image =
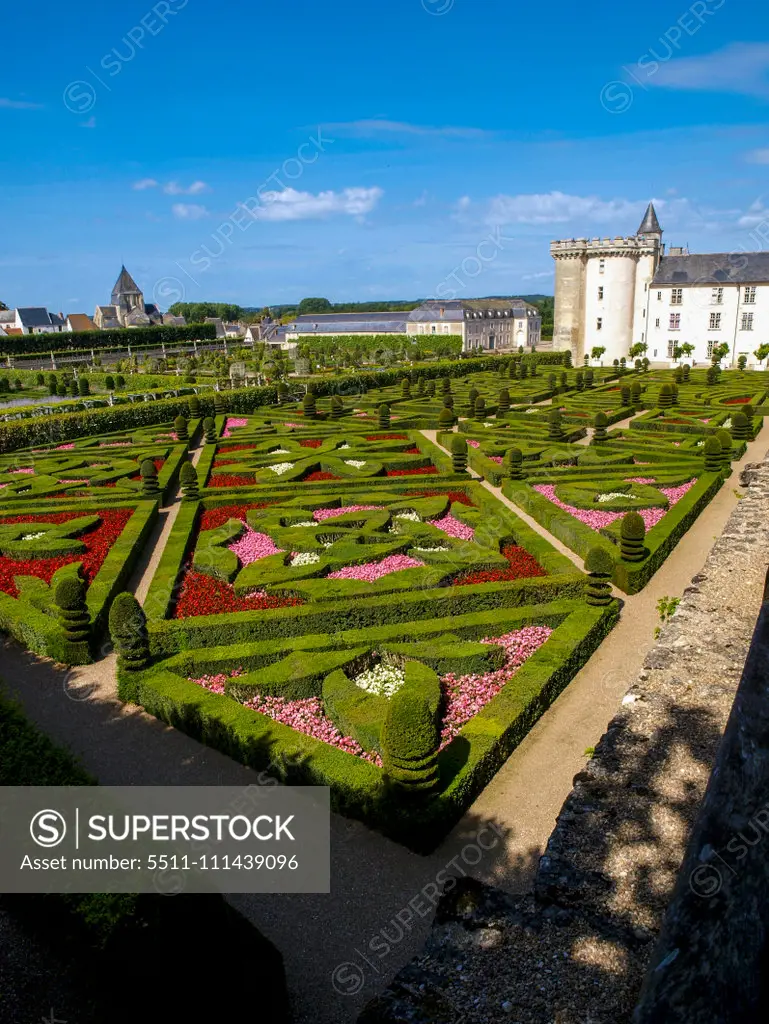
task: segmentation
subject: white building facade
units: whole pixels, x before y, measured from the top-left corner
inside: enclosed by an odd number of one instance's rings
[[[556,349],[570,348],[577,365],[598,346],[606,349],[600,361],[609,364],[620,357],[628,358],[632,345],[647,345],[645,355],[654,363],[675,365],[677,361],[709,363],[714,347],[725,343],[729,350],[721,365],[735,365],[742,354],[751,366],[758,363],[753,351],[769,339],[769,253],[691,254],[685,248],[672,248],[666,254],[656,213],[651,203],[636,235],[612,239],[576,239],[551,242],[551,252],[556,264],[554,343]],[[679,353],[681,345],[692,345],[692,352]]]

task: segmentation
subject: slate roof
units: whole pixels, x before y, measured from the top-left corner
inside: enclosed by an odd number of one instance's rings
[[[24,308],[18,308],[17,312],[23,326],[29,328],[51,326],[51,318],[46,308],[42,307],[26,307]]]
[[[650,201],[643,219],[636,233],[638,235],[655,234],[653,233],[662,234],[662,230],[653,204]]]
[[[692,254],[681,256],[667,256],[663,257],[653,280],[653,286],[664,285],[681,286],[685,285],[754,284],[769,283],[769,252],[736,253]]]
[[[298,324],[317,323],[321,324],[325,323],[366,322],[373,323],[381,320],[386,322],[395,319],[405,320],[408,314],[389,311],[382,312],[361,312],[318,314],[307,314],[295,317],[294,321]]]
[[[140,295],[142,292],[124,266],[122,265],[120,274],[112,291],[112,299],[114,304],[116,296],[127,293]]]
[[[303,315],[296,318],[292,323],[296,329],[296,333],[307,334],[406,333],[407,313],[383,312],[374,312],[372,313],[352,313]]]

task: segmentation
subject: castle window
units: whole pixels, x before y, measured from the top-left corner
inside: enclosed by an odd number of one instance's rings
[[[655,326],[656,328],[660,328],[660,318],[656,318],[655,321]]]
[[[601,258],[600,260],[599,258],[599,273],[602,274],[605,272],[605,259]]]
[[[680,330],[681,314],[679,313],[671,313],[669,317],[669,330]]]
[[[753,331],[753,325],[754,313],[743,313],[741,319],[741,325],[740,329],[743,331]]]
[[[721,287],[717,288],[713,288],[711,295],[711,304],[723,304],[723,297],[724,289]]]
[[[676,343],[675,341],[669,339],[668,344],[667,355],[669,359],[673,359],[675,357],[674,354]]]
[[[710,339],[707,343],[707,356],[708,358],[712,357],[714,345],[714,341]]]
[[[720,330],[721,326],[721,313],[711,313],[709,316],[709,330]]]
[[[683,301],[683,289],[679,288],[675,288],[671,290],[671,304],[676,305],[681,305]]]
[[[598,299],[599,301],[603,300],[604,296],[604,287],[599,285],[598,290]]]
[[[662,299],[662,291],[657,291],[657,301],[661,301]]]
[[[755,304],[756,298],[756,286],[748,286],[744,288],[743,302],[746,304]]]
[[[598,331],[602,330],[603,326],[603,319],[601,318],[597,318],[596,323],[596,330]]]

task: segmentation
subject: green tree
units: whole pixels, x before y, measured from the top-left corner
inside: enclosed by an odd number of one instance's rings
[[[603,346],[594,346],[591,350],[590,358],[594,361],[600,361],[607,349]]]
[[[332,306],[329,300],[325,298],[312,297],[310,298],[304,298],[299,304],[296,311],[296,316],[326,313],[332,312]]]

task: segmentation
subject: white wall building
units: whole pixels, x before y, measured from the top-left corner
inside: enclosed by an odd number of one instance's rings
[[[551,242],[551,254],[556,262],[554,349],[570,348],[576,365],[595,347],[604,347],[603,364],[627,356],[632,345],[646,344],[646,356],[653,362],[675,365],[675,349],[686,343],[694,346],[693,351],[682,358],[690,362],[708,363],[715,345],[726,343],[730,351],[722,365],[734,365],[743,353],[751,366],[758,363],[752,352],[769,339],[769,253],[691,254],[684,248],[672,248],[666,253],[654,205],[650,204],[636,235],[611,239],[575,239]]]

